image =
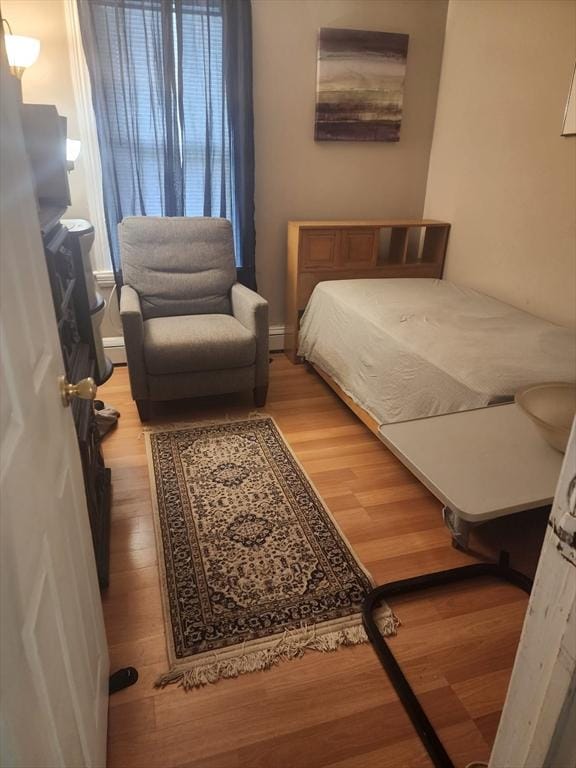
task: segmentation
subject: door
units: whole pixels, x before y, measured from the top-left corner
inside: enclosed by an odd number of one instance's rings
[[[557,488],[509,687],[490,762],[491,768],[574,768],[576,764],[576,740],[575,736],[576,714],[576,420],[572,430]]]
[[[6,65],[4,51],[0,50],[1,87],[0,110],[0,176],[1,198],[0,237],[0,338],[2,358],[0,388],[0,762],[6,768],[105,766],[106,753],[108,656],[77,441],[70,409],[63,406],[57,381],[64,372],[28,164],[24,147],[16,93]]]

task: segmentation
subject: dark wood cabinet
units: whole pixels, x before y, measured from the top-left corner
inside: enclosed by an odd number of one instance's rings
[[[66,376],[69,382],[76,383],[86,377],[97,378],[94,341],[81,255],[76,252],[75,244],[60,219],[66,209],[46,208],[40,210],[40,222]],[[111,486],[111,473],[104,463],[94,409],[93,401],[74,398],[71,405],[80,450],[88,510],[100,586],[104,588],[108,586]]]

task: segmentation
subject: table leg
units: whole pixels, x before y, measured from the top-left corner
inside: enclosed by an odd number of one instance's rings
[[[442,511],[443,519],[452,536],[452,542],[454,547],[467,551],[469,542],[469,536],[472,524],[462,519],[452,510],[445,506]]]

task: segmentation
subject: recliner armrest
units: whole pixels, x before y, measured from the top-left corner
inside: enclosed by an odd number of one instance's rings
[[[134,315],[140,318],[140,322],[143,322],[142,313],[138,293],[130,285],[123,285],[121,289],[120,304],[120,312],[123,319],[126,316]]]
[[[148,389],[144,359],[144,322],[138,294],[130,285],[122,285],[120,300],[120,311],[132,393],[133,399],[146,399],[148,395]]]
[[[268,383],[269,343],[268,304],[264,298],[240,283],[235,283],[231,290],[231,301],[233,314],[236,319],[256,336],[256,386],[262,386]]]

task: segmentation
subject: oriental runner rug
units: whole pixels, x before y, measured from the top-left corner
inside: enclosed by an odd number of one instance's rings
[[[217,423],[202,422],[178,428],[156,428],[145,433],[152,495],[170,670],[156,681],[157,687],[176,682],[189,689],[248,672],[266,669],[311,650],[332,651],[343,645],[353,645],[368,641],[361,620],[362,603],[373,584],[270,416]],[[386,606],[379,621],[383,634],[395,634],[397,620]]]

